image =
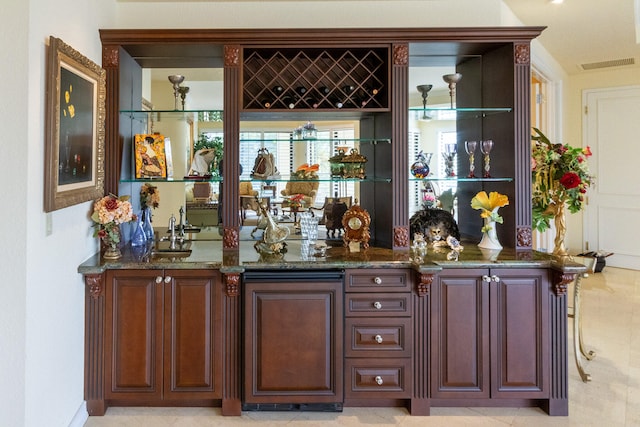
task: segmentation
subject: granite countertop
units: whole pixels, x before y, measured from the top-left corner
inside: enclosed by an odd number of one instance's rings
[[[526,268],[547,267],[570,273],[581,273],[587,269],[583,264],[569,259],[558,259],[548,254],[535,251],[516,251],[510,248],[505,248],[498,252],[481,250],[476,244],[464,243],[464,250],[457,254],[448,248],[429,248],[425,256],[419,256],[411,250],[396,250],[374,247],[354,253],[341,246],[329,246],[323,257],[305,240],[287,240],[287,252],[280,256],[259,254],[254,248],[254,241],[241,241],[238,250],[223,250],[221,240],[194,240],[189,243],[190,255],[185,258],[153,258],[145,250],[128,246],[122,249],[123,255],[119,260],[103,260],[99,253],[86,260],[77,268],[80,274],[99,274],[110,269],[219,269],[223,272],[242,272],[247,270],[268,269],[333,269],[356,268],[412,268],[420,273],[436,272],[445,268]]]

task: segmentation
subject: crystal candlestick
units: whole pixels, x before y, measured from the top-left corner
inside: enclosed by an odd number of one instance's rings
[[[466,176],[469,178],[475,178],[474,169],[475,171],[474,159],[475,161],[475,151],[477,147],[477,141],[465,141],[465,150],[469,157],[469,174]]]
[[[483,140],[480,145],[480,149],[484,157],[484,167],[483,178],[491,178],[490,171],[490,153],[495,143],[491,140]]]
[[[180,84],[184,81],[185,77],[182,75],[170,75],[169,77],[168,75],[168,80],[172,83],[174,92],[174,109],[179,111],[180,107],[180,91],[179,93]]]
[[[461,80],[462,76],[463,75],[459,73],[456,73],[452,74],[447,74],[443,76],[443,79],[448,85],[451,102],[451,109],[453,109],[455,91],[457,83]]]

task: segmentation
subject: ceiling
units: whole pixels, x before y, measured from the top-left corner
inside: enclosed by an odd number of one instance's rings
[[[556,60],[568,75],[586,73],[610,67],[640,67],[640,46],[636,41],[636,22],[640,20],[637,16],[640,0],[566,0],[561,4],[554,4],[549,0],[502,0],[525,26],[543,26],[547,27],[537,39]],[[450,70],[445,67],[422,68],[419,72],[410,72],[409,88],[413,88],[417,85],[429,83],[435,85],[430,95],[440,95],[448,96],[448,89],[440,76],[454,71],[453,63]],[[196,69],[153,69],[152,79],[166,80],[168,74],[186,74],[189,81],[216,81],[223,77],[210,68]],[[412,90],[412,104],[421,104],[420,95]]]
[[[548,26],[537,39],[558,62],[568,74],[586,73],[591,69],[599,69],[613,66],[640,67],[640,47],[636,39],[636,23],[638,19],[634,4],[640,2],[636,0],[566,0],[561,4],[553,4],[548,0],[502,0],[525,26]],[[619,65],[618,60],[634,59],[635,65]],[[583,64],[588,65],[583,69]]]

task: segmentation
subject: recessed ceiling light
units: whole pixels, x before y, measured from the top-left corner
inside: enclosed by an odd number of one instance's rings
[[[550,3],[555,4],[561,4],[565,1],[563,0],[550,0]]]

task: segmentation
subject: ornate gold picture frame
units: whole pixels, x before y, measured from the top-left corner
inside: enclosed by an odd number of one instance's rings
[[[45,172],[44,211],[49,212],[101,197],[104,193],[105,133],[104,129],[105,117],[105,70],[69,46],[60,39],[50,36],[47,62],[45,144]]]

